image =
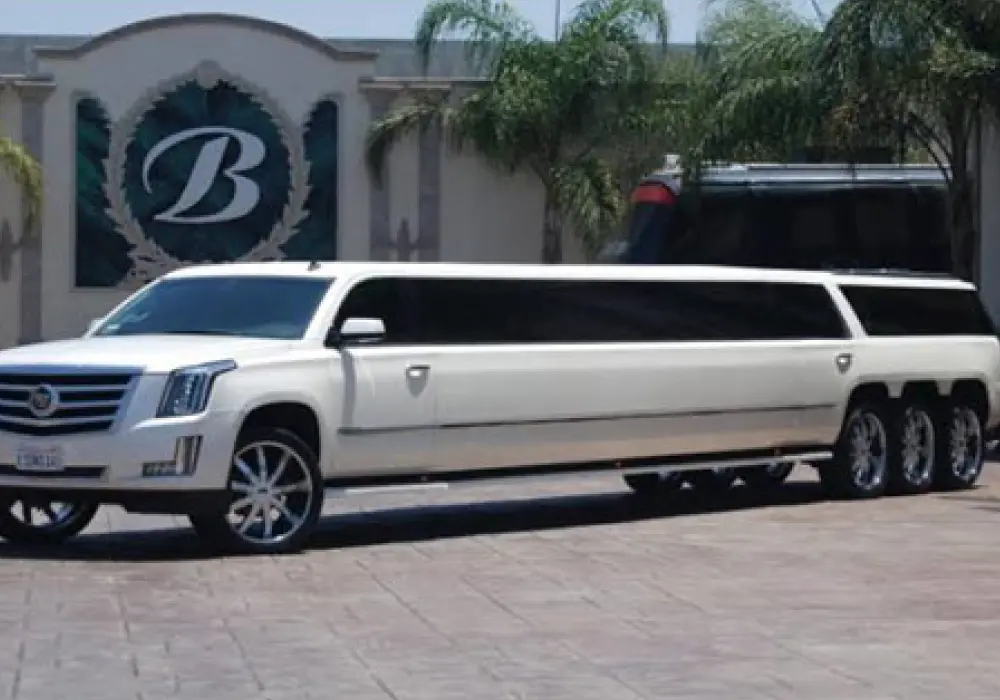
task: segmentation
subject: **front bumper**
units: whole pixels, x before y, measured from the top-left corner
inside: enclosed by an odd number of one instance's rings
[[[192,417],[147,420],[118,426],[107,432],[53,437],[32,437],[0,432],[0,496],[42,494],[55,500],[85,499],[96,502],[121,505],[131,511],[157,513],[187,513],[215,507],[225,502],[229,467],[239,419],[238,414],[214,412]],[[26,452],[37,453],[56,452],[59,456],[59,469],[25,470],[18,457]]]

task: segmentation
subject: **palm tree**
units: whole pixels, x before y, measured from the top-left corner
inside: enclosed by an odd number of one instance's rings
[[[431,0],[418,25],[415,42],[425,69],[438,39],[446,33],[465,37],[472,58],[483,66],[490,80],[481,88],[459,99],[423,99],[399,108],[370,128],[367,147],[368,163],[376,178],[380,176],[388,150],[403,136],[437,119],[457,149],[470,148],[503,172],[531,171],[545,189],[542,261],[560,262],[564,229],[568,225],[594,247],[598,232],[610,229],[620,221],[623,205],[620,181],[622,152],[610,147],[616,135],[663,128],[652,108],[675,93],[677,85],[664,83],[659,52],[651,51],[647,40],[652,37],[665,51],[669,20],[661,0],[584,0],[553,42],[545,40],[506,0]]]

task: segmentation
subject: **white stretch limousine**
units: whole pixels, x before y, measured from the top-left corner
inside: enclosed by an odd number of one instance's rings
[[[83,530],[101,503],[119,504],[134,512],[187,514],[197,532],[219,547],[262,553],[299,549],[316,526],[325,492],[435,486],[500,478],[614,471],[646,498],[690,484],[698,490],[726,487],[738,478],[755,488],[782,481],[793,463],[813,464],[831,496],[853,498],[971,487],[983,468],[985,431],[999,422],[1000,344],[973,286],[952,279],[681,266],[564,266],[364,263],[267,263],[196,266],[171,273],[134,294],[78,339],[41,343],[0,352],[0,537],[22,544],[54,544]]]

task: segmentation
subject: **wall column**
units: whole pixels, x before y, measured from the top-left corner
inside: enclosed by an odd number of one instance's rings
[[[28,231],[22,220],[20,256],[21,267],[20,286],[20,325],[19,344],[34,342],[42,340],[42,277],[43,271],[42,238],[45,234],[44,217],[45,203],[38,211],[34,231]],[[25,148],[38,162],[44,166],[43,142],[44,104],[54,88],[50,84],[25,84],[18,86],[21,100],[21,141]],[[26,213],[28,209],[27,199],[22,198],[22,212]],[[69,153],[70,163],[67,167],[72,167],[73,155]]]
[[[439,122],[435,121],[420,130],[418,145],[418,203],[418,220],[417,245],[419,261],[439,261],[441,254],[442,155],[443,131]]]
[[[369,202],[369,259],[384,261],[390,259],[390,252],[393,246],[390,216],[391,196],[388,158],[387,157],[380,182],[370,175]],[[370,107],[371,123],[375,123],[387,115],[398,94],[396,90],[369,89],[366,93]]]

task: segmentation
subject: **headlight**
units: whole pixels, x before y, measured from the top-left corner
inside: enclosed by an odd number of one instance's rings
[[[186,416],[197,414],[205,410],[214,381],[219,375],[237,368],[236,362],[227,360],[178,369],[170,374],[162,395],[157,413],[157,418]]]

